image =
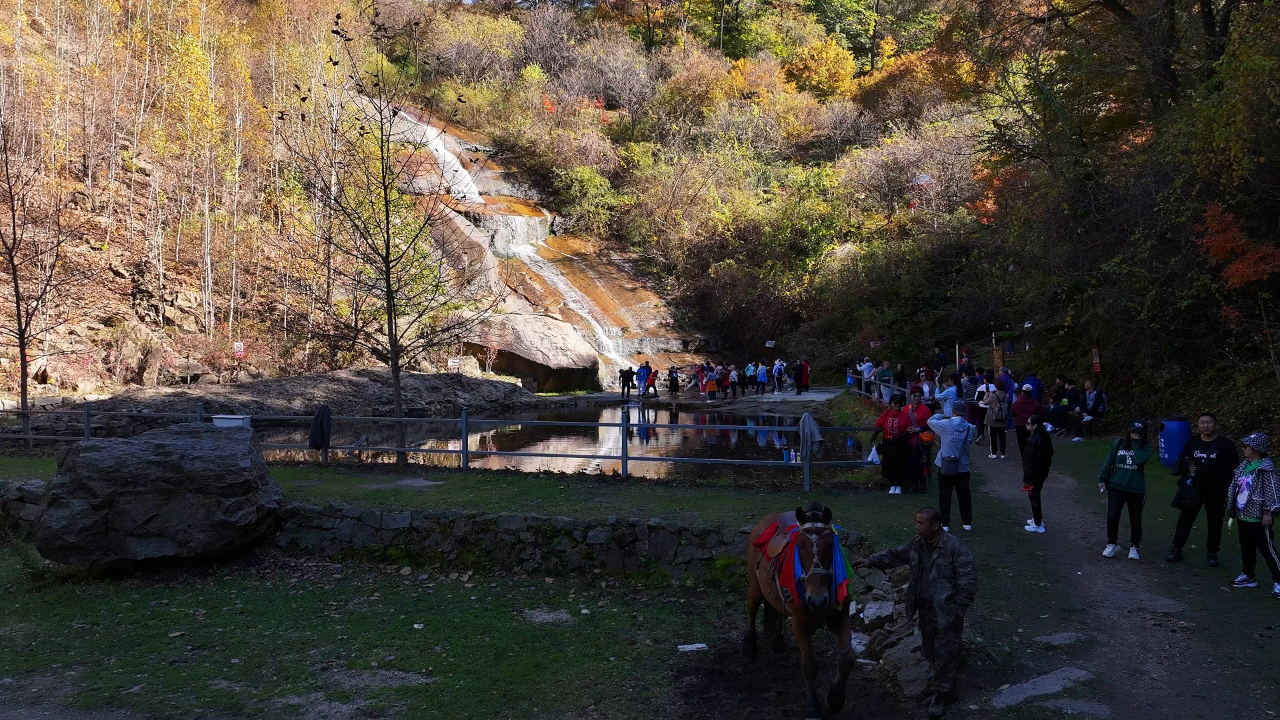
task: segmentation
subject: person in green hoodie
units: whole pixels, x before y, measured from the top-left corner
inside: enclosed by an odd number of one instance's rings
[[[1103,552],[1104,557],[1113,558],[1119,550],[1118,537],[1120,518],[1123,510],[1127,507],[1131,528],[1131,546],[1128,557],[1133,560],[1139,560],[1142,536],[1142,514],[1145,502],[1145,464],[1153,454],[1153,449],[1147,439],[1147,426],[1143,420],[1133,422],[1125,437],[1116,440],[1099,474],[1099,490],[1108,494],[1107,530],[1108,542]]]

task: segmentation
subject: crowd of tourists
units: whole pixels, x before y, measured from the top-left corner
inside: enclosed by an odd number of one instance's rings
[[[771,364],[766,360],[748,362],[741,368],[734,364],[713,363],[709,361],[686,367],[669,366],[665,380],[668,397],[678,397],[683,389],[691,392],[695,387],[700,397],[705,397],[708,403],[753,395],[778,394],[793,389],[797,396],[810,389],[810,365],[806,357],[789,364],[780,358]],[[638,398],[658,397],[659,373],[646,361],[637,368],[627,367],[619,370],[618,379],[622,398],[630,398],[634,390],[639,390]]]
[[[958,506],[959,524],[966,532],[974,527],[969,454],[974,446],[986,448],[988,460],[1004,461],[1009,454],[1007,434],[1012,430],[1022,467],[1023,490],[1027,492],[1031,514],[1024,529],[1032,533],[1046,533],[1042,493],[1054,461],[1054,435],[1080,443],[1106,420],[1107,399],[1094,378],[1081,384],[1061,374],[1048,387],[1029,370],[1018,381],[1007,366],[993,372],[973,365],[964,355],[959,370],[945,376],[946,358],[940,352],[908,377],[903,365],[881,362],[878,367],[868,358],[847,373],[849,386],[884,405],[871,441],[890,494],[927,492],[932,476],[937,473],[938,511],[943,531],[951,532],[953,498]],[[1218,568],[1224,524],[1237,525],[1242,557],[1242,571],[1232,584],[1236,588],[1257,588],[1256,561],[1261,557],[1272,577],[1272,597],[1280,599],[1280,556],[1274,544],[1272,519],[1280,510],[1280,476],[1270,456],[1271,440],[1265,433],[1252,433],[1240,441],[1243,460],[1238,456],[1236,442],[1218,433],[1217,417],[1207,411],[1195,418],[1195,431],[1170,469],[1178,481],[1172,505],[1180,513],[1166,561],[1180,563],[1193,526],[1203,509],[1208,525],[1205,562]],[[1129,527],[1128,559],[1141,560],[1147,465],[1157,451],[1146,420],[1134,420],[1112,444],[1098,475],[1099,491],[1107,500],[1105,558],[1121,554],[1120,525],[1127,515]]]

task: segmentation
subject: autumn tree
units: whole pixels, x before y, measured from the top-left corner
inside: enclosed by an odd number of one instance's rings
[[[310,212],[299,212],[294,219],[316,242],[299,242],[290,247],[334,278],[334,298],[324,308],[330,337],[365,351],[389,366],[392,383],[392,417],[404,418],[401,372],[433,349],[457,344],[488,316],[502,297],[496,263],[487,251],[483,237],[472,236],[450,205],[480,199],[468,173],[443,148],[439,129],[403,106],[412,82],[384,58],[378,45],[391,36],[375,15],[369,19],[369,47],[363,49],[338,16],[333,33],[344,42],[341,57],[329,57],[342,86],[340,92],[323,92],[326,79],[316,77],[318,88],[299,88],[289,107],[279,112],[288,124],[284,138],[292,159],[303,208],[310,197],[326,198],[331,218],[319,225]],[[397,442],[404,448],[404,425],[398,423]],[[396,463],[405,464],[408,458],[400,452]]]
[[[12,75],[0,73],[0,268],[5,276],[0,293],[4,308],[0,325],[0,339],[18,352],[20,398],[24,434],[31,435],[28,385],[31,372],[31,353],[37,343],[65,320],[64,308],[56,307],[89,273],[82,267],[70,264],[67,257],[68,243],[79,236],[79,229],[72,218],[67,194],[60,187],[47,148],[40,135],[41,119],[32,95],[18,95]]]

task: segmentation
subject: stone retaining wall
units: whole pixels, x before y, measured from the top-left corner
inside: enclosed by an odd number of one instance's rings
[[[664,568],[675,577],[691,571],[700,576],[710,571],[717,558],[744,558],[750,527],[729,530],[711,527],[693,527],[659,519],[615,518],[584,520],[569,517],[450,511],[405,511],[375,510],[330,504],[322,507],[293,502],[282,507],[283,527],[273,539],[274,545],[332,556],[351,550],[393,547],[440,561],[491,563],[528,572],[562,573],[595,570],[626,572]],[[45,483],[35,480],[20,483],[0,482],[0,525],[19,536],[30,533],[39,511]]]
[[[692,568],[698,575],[706,572],[718,557],[744,558],[749,528],[730,530],[707,527],[692,527],[660,520],[606,518],[598,520],[583,520],[569,517],[448,511],[383,511],[328,505],[322,508],[294,503],[284,510],[285,526],[276,539],[276,545],[333,555],[349,550],[380,546],[402,547],[411,552],[452,561],[476,559],[529,572],[559,573],[598,570],[625,572],[662,568],[677,576]]]

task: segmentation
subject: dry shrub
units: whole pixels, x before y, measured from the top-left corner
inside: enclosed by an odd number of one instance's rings
[[[146,327],[138,323],[127,323],[110,328],[102,347],[103,364],[111,379],[121,384],[155,385],[165,352],[163,340],[157,337]]]

